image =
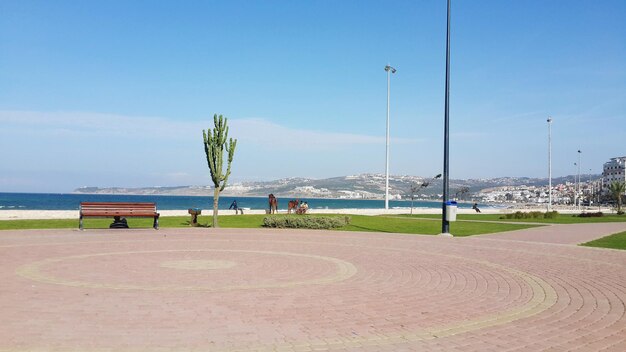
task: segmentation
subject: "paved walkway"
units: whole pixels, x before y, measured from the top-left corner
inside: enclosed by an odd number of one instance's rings
[[[612,234],[626,231],[626,223],[622,222],[617,222],[613,223],[564,224],[560,224],[544,226],[508,232],[491,235],[494,239],[523,241],[544,243],[567,244],[578,244],[588,242]],[[478,237],[473,238],[488,238],[490,235],[485,235]]]
[[[461,238],[344,232],[230,229],[92,230],[81,232],[73,230],[0,231],[0,313],[0,351],[364,351],[626,351],[626,252],[582,247],[564,244],[626,229],[624,224],[560,225],[501,234]]]

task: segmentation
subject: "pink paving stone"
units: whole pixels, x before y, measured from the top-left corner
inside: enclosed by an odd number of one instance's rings
[[[241,229],[92,230],[80,232],[72,230],[0,231],[0,308],[4,322],[0,326],[0,350],[174,351],[405,351],[438,350],[446,351],[565,350],[575,347],[582,351],[620,351],[626,342],[626,320],[623,309],[626,298],[626,252],[569,245],[626,229],[626,223],[610,224],[558,225],[493,235],[462,238],[320,231],[286,231]]]
[[[550,243],[573,244],[577,244],[586,242],[615,233],[626,231],[626,222],[617,222],[613,223],[600,223],[578,224],[564,224],[539,227],[497,234],[493,237],[499,239],[526,241]]]

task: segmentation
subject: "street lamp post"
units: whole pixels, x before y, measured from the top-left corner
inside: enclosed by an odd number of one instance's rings
[[[410,214],[412,215],[413,209],[413,201],[417,192],[429,186],[431,182],[441,177],[443,175],[439,174],[438,174],[431,179],[427,181],[423,181],[421,185],[413,185],[410,187],[411,197],[411,210]]]
[[[547,120],[548,124],[548,150],[549,182],[549,193],[548,212],[552,211],[551,210],[552,204],[552,179],[551,158],[551,130],[552,118],[550,117],[549,116]]]
[[[441,235],[447,236],[451,236],[449,229],[449,223],[447,213],[446,203],[448,200],[449,194],[449,103],[450,69],[450,19],[451,1],[447,0],[447,23],[446,46],[446,65],[445,98],[444,121],[444,152],[443,175],[443,192],[442,215],[442,231]]]
[[[596,188],[591,179],[591,169],[589,169],[589,181],[587,181],[587,185],[589,186],[589,205],[590,207],[592,202],[593,204],[593,196],[596,189]]]
[[[385,190],[385,210],[389,209],[389,150],[390,128],[390,75],[397,70],[389,65],[385,65],[385,70],[387,73],[387,108],[386,131],[386,167]]]
[[[578,150],[578,162],[577,164],[578,168],[577,172],[578,176],[577,189],[577,209],[580,210],[580,179],[581,159],[581,150]]]
[[[577,175],[575,171],[574,178],[574,210],[576,210],[577,206],[577,194],[578,184]],[[574,162],[574,166],[577,168],[578,163],[576,162]]]

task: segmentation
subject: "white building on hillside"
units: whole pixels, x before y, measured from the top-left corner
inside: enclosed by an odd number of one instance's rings
[[[604,163],[603,172],[603,188],[608,190],[608,187],[611,183],[616,181],[621,182],[626,182],[626,156],[621,157],[611,158],[609,162]]]

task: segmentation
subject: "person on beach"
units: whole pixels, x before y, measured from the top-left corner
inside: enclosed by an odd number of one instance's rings
[[[300,202],[300,204],[297,210],[296,209],[296,214],[305,214],[307,211],[309,207],[307,202]]]
[[[478,208],[477,203],[474,203],[472,207],[472,209],[474,209],[477,213],[481,213],[480,209]]]
[[[240,210],[242,215],[243,215],[243,209],[240,209],[237,204],[237,201],[235,200],[234,199],[229,208],[230,209],[234,209],[236,214],[238,214]]]
[[[269,209],[268,213],[271,214],[272,214],[276,213],[278,205],[278,202],[276,197],[272,194],[270,194],[269,197]]]

